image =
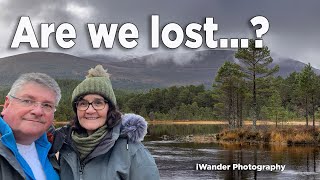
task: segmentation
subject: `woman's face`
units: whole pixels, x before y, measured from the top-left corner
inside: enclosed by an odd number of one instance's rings
[[[85,96],[84,95],[83,99],[77,102],[77,115],[80,125],[88,131],[86,132],[90,135],[105,124],[106,124],[107,118],[107,114],[109,109],[109,105],[108,104],[102,96],[95,94],[89,94]]]

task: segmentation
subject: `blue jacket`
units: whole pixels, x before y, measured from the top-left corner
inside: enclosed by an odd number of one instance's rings
[[[94,150],[86,159],[81,162],[79,157],[79,153],[73,145],[72,140],[70,135],[72,131],[71,126],[66,126],[56,131],[55,133],[59,133],[63,135],[63,138],[56,136],[53,149],[59,149],[59,160],[61,171],[60,175],[62,180],[93,180],[103,180],[107,179],[116,180],[159,180],[159,172],[153,158],[149,152],[141,142],[147,131],[147,125],[145,120],[140,116],[132,114],[127,114],[122,117],[122,122],[112,128],[112,138],[115,142],[111,148],[105,148],[98,152]],[[57,141],[63,142],[63,144],[55,142]]]
[[[1,137],[0,146],[0,180],[2,176],[5,179],[24,179],[33,180],[35,179],[32,171],[30,167],[18,151],[15,140],[14,135],[11,129],[7,123],[0,117],[0,133]],[[45,173],[47,180],[59,180],[58,174],[53,167],[49,159],[48,155],[49,149],[50,151],[51,146],[50,142],[48,142],[46,134],[43,134],[39,139],[35,141],[35,144],[41,164]],[[54,154],[50,156],[50,159],[54,160]],[[11,172],[16,174],[12,176]]]

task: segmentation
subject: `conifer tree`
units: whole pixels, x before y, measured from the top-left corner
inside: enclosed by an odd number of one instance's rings
[[[218,83],[214,85],[216,96],[219,100],[222,106],[225,118],[227,119],[231,128],[238,126],[242,126],[242,104],[244,96],[243,86],[244,88],[243,74],[240,70],[240,65],[230,62],[225,62],[220,68],[215,79],[215,81]]]
[[[270,55],[270,51],[267,46],[263,46],[262,48],[255,48],[255,41],[251,39],[250,41],[249,39],[249,44],[248,48],[243,49],[239,48],[234,57],[238,59],[241,66],[242,72],[246,75],[246,79],[251,82],[252,86],[251,88],[252,94],[252,102],[253,118],[252,120],[254,129],[256,126],[256,122],[258,118],[258,113],[259,111],[257,101],[257,83],[259,79],[263,79],[268,77],[272,75],[279,70],[279,66],[275,66],[271,68],[270,65],[273,61],[272,57]]]

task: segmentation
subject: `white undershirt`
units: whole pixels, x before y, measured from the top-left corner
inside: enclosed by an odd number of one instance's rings
[[[31,145],[26,145],[18,144],[17,142],[17,147],[19,152],[30,167],[33,173],[34,177],[38,180],[45,180],[46,178],[43,168],[40,162],[39,158],[35,145],[34,141]]]

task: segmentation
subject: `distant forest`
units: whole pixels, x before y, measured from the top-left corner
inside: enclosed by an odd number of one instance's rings
[[[120,111],[124,113],[136,113],[141,115],[150,120],[227,120],[231,128],[242,126],[243,119],[249,119],[253,121],[254,127],[257,120],[271,120],[278,123],[290,120],[305,120],[307,125],[315,125],[315,121],[320,118],[320,112],[318,108],[320,105],[320,76],[316,75],[310,64],[306,65],[301,72],[293,72],[287,77],[275,77],[274,73],[278,71],[280,66],[269,67],[273,60],[270,56],[270,51],[267,46],[259,49],[254,48],[254,41],[250,40],[248,49],[239,49],[235,56],[239,61],[238,63],[226,62],[219,69],[211,89],[206,89],[204,85],[173,86],[166,88],[157,88],[142,92],[116,89],[115,92]],[[57,79],[62,91],[62,98],[55,114],[56,121],[67,121],[73,118],[74,114],[72,110],[70,99],[73,90],[80,81],[78,80],[65,80]],[[0,89],[0,104],[2,104],[9,89]]]

